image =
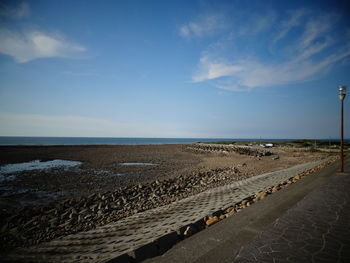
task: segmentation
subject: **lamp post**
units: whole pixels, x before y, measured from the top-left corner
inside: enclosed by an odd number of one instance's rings
[[[340,162],[341,160],[340,172],[344,173],[344,155],[343,151],[344,129],[344,123],[343,119],[344,115],[343,108],[343,102],[345,98],[346,94],[346,86],[338,86],[339,94],[339,98],[341,102],[341,133],[340,150]]]

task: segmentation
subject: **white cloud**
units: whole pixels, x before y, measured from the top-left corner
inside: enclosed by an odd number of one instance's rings
[[[214,62],[210,60],[210,58],[203,56],[200,61],[201,65],[201,68],[199,69],[198,74],[194,75],[193,79],[191,80],[194,82],[198,82],[219,78],[224,76],[228,76],[236,73],[242,70],[243,69],[241,66],[237,65],[232,65],[226,64],[223,62]]]
[[[305,59],[301,60],[297,59],[288,61],[274,65],[250,60],[244,61],[239,61],[235,64],[229,65],[221,65],[214,68],[216,69],[215,74],[209,70],[216,64],[206,60],[206,70],[200,72],[199,75],[194,75],[193,80],[194,82],[198,82],[208,80],[214,80],[220,77],[228,77],[230,83],[225,85],[219,83],[215,83],[215,86],[222,89],[236,91],[240,91],[251,88],[262,87],[300,82],[309,80],[328,68],[328,67],[350,55],[350,46],[324,58],[320,61],[315,62]]]
[[[302,23],[302,21],[309,12],[308,10],[304,9],[296,9],[298,10],[293,10],[289,12],[289,16],[286,20],[282,21],[279,29],[277,34],[276,35],[273,40],[273,42],[277,42],[279,40],[283,38],[294,28],[301,25]]]
[[[302,48],[306,48],[313,44],[313,42],[317,40],[317,39],[326,35],[333,29],[338,18],[338,16],[334,14],[330,15],[322,15],[316,18],[312,19],[306,23],[305,29],[302,36],[301,35],[300,46]]]
[[[283,28],[275,32],[275,37],[270,38],[267,45],[275,42],[284,37],[288,37],[289,42],[288,46],[279,46],[279,50],[283,56],[277,57],[272,56],[272,59],[266,58],[266,54],[262,51],[254,55],[246,53],[234,54],[227,49],[221,54],[216,50],[209,48],[204,52],[199,62],[197,69],[192,77],[192,82],[210,81],[215,87],[227,90],[238,91],[248,89],[307,81],[315,78],[324,73],[338,62],[340,62],[350,56],[350,40],[337,37],[333,34],[337,27],[337,20],[339,17],[335,14],[326,14],[315,16],[311,16],[301,23],[301,20],[305,15],[307,11],[294,12],[292,16],[281,22]],[[295,34],[289,35],[290,29],[298,25],[300,26],[299,34]],[[246,39],[236,39],[236,41],[243,41]],[[235,59],[230,59],[234,55]]]
[[[11,7],[4,4],[0,4],[0,17],[4,17],[14,19],[22,19],[29,16],[30,14],[30,8],[28,4],[24,2],[23,2],[18,5],[19,6],[13,7]]]
[[[262,87],[300,82],[309,80],[313,78],[317,75],[328,69],[328,67],[350,55],[350,46],[341,51],[329,56],[323,58],[321,61],[313,62],[309,60],[297,61],[289,61],[276,65],[269,65],[258,63],[252,63],[246,66],[245,71],[242,75],[238,76],[240,86],[251,88]]]
[[[20,63],[24,63],[32,60],[41,58],[64,57],[72,57],[79,53],[83,52],[87,49],[80,45],[66,41],[65,39],[59,36],[46,34],[46,33],[38,31],[33,31],[17,32],[11,31],[5,28],[0,28],[0,53],[13,57],[16,61]]]
[[[200,17],[196,20],[192,21],[187,24],[183,25],[179,28],[179,35],[184,38],[203,37],[212,35],[216,33],[225,27],[225,24],[222,16],[218,15],[208,15],[206,16],[202,16]]]

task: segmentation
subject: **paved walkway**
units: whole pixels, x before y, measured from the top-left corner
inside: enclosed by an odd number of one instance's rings
[[[328,184],[324,185],[305,198],[276,221],[270,229],[264,232],[248,245],[242,248],[237,256],[232,262],[309,262],[350,262],[350,175],[339,175],[332,178]]]
[[[350,158],[346,158],[345,170],[349,173],[340,175],[336,173],[338,169],[338,162],[316,172],[273,194],[238,213],[191,237],[178,244],[162,255],[145,261],[144,263],[212,263],[216,262],[227,263],[268,262],[340,262],[350,262]]]
[[[153,249],[159,249],[159,241],[156,248],[152,244],[153,241],[166,235],[164,242],[166,250],[167,239],[177,238],[176,232],[179,228],[194,222],[218,210],[232,205],[251,195],[280,183],[295,175],[320,164],[323,161],[318,161],[292,167],[288,169],[256,176],[248,179],[206,191],[197,195],[178,201],[168,205],[133,215],[132,216],[86,232],[82,232],[47,242],[35,247],[15,251],[10,258],[17,260],[51,262],[106,262],[126,253],[139,260],[148,253],[152,253]]]

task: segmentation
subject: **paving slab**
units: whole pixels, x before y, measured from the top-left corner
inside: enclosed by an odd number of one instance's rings
[[[289,178],[303,172],[320,164],[326,160],[322,160],[295,166],[284,170],[263,174],[227,185],[215,188],[161,207],[143,212],[97,228],[92,230],[67,236],[43,243],[37,246],[24,249],[15,250],[7,259],[19,261],[52,262],[126,262],[132,257],[137,261],[142,261],[148,257],[152,257],[169,249],[176,240],[175,232],[182,227],[197,221],[218,210],[231,206],[245,198],[287,180]]]
[[[174,263],[249,262],[350,262],[349,254],[350,232],[350,174],[339,176],[336,172],[338,168],[337,162],[298,181],[224,220],[205,230],[179,243],[162,255],[145,261],[144,263],[163,263],[170,262]],[[346,158],[346,171],[350,170],[350,158]]]
[[[236,263],[257,262],[346,262],[350,262],[350,174],[339,174],[331,178],[330,182],[322,186],[311,194],[306,197],[295,206],[289,210],[281,217],[266,231],[261,233],[254,241],[240,249],[239,254],[231,261]]]

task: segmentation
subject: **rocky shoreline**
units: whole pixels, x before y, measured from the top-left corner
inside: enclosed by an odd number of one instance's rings
[[[256,147],[247,147],[243,146],[227,145],[207,144],[203,143],[197,143],[191,145],[187,147],[188,150],[193,151],[199,153],[218,153],[225,154],[231,152],[236,152],[236,153],[245,155],[258,157],[267,156],[273,155],[273,151]]]
[[[94,228],[133,214],[160,206],[168,204],[172,202],[198,193],[208,189],[226,184],[230,182],[240,180],[251,176],[244,172],[246,165],[243,165],[195,173],[190,176],[182,176],[175,178],[143,184],[120,188],[120,189],[92,195],[78,199],[67,199],[61,202],[56,202],[43,206],[25,207],[4,215],[6,220],[1,226],[1,250],[9,249],[20,246],[30,246],[62,236],[82,231],[86,231]]]
[[[264,157],[267,164],[271,162],[271,154],[276,154],[270,151],[245,147],[218,146],[205,144],[196,144],[187,146],[181,146],[182,151],[197,151],[196,155],[207,154],[205,158],[211,158],[212,154],[225,154],[232,166],[220,167],[212,169],[191,169],[190,172],[171,177],[137,183],[120,187],[116,187],[112,190],[94,192],[89,195],[82,195],[77,197],[54,201],[48,204],[27,206],[20,208],[2,209],[3,216],[0,220],[0,251],[6,253],[14,248],[32,246],[58,237],[89,230],[94,228],[129,216],[139,212],[165,205],[215,187],[224,185],[234,181],[241,180],[256,175],[256,170],[252,169],[251,163]],[[233,166],[231,158],[238,158],[237,154],[250,157],[240,160],[247,160],[249,164],[242,162]],[[145,158],[141,161],[150,161]],[[213,161],[220,160],[215,157]]]

